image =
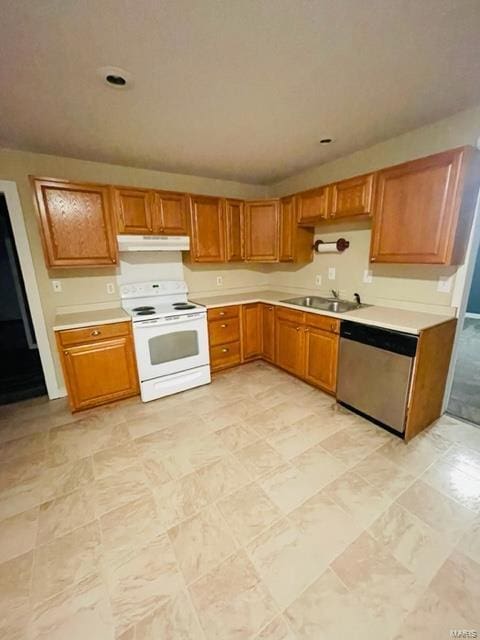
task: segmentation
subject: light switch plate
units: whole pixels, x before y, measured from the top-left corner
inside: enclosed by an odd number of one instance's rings
[[[57,280],[52,280],[52,285],[53,291],[57,293],[62,292],[62,286],[61,281]]]
[[[451,277],[447,276],[441,276],[438,278],[437,287],[437,291],[440,292],[445,293],[449,293],[451,290]]]
[[[322,283],[322,276],[319,274],[318,273],[315,277],[315,286],[320,287]]]
[[[223,285],[223,277],[221,276],[217,276],[216,278],[216,282],[217,286],[222,287]]]
[[[335,280],[336,278],[336,268],[334,267],[329,267],[328,270],[328,279],[331,280]]]
[[[115,292],[115,287],[114,283],[107,283],[106,287],[107,293],[108,294],[114,294]]]
[[[366,269],[363,273],[363,282],[366,283],[372,283],[373,279],[373,275],[371,270]]]

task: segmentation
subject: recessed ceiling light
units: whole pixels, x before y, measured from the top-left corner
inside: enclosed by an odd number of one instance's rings
[[[108,86],[117,89],[124,89],[131,88],[132,84],[132,75],[127,71],[117,67],[102,67],[97,70],[97,73]]]
[[[321,144],[328,144],[332,142],[334,140],[331,138],[322,138],[320,141]]]

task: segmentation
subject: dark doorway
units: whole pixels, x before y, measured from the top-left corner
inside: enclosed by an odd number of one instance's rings
[[[21,272],[6,202],[4,195],[0,193],[0,405],[18,401],[46,394],[45,382]]]

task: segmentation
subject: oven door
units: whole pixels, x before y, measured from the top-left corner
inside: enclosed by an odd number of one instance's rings
[[[208,335],[206,317],[204,313],[191,314],[137,322],[133,324],[133,330],[140,381],[148,380],[209,364],[209,354]]]

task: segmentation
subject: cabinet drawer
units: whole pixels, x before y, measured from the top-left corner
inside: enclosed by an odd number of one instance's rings
[[[98,325],[94,325],[87,327],[77,329],[65,330],[57,332],[61,346],[69,346],[75,344],[87,343],[100,340],[128,335],[130,334],[130,322],[117,323]]]
[[[238,318],[226,318],[228,319],[217,320],[209,323],[209,331],[210,345],[213,346],[219,345],[240,340],[240,326]]]
[[[214,346],[210,348],[211,366],[212,370],[215,370],[240,364],[241,360],[240,340],[232,343]]]
[[[284,320],[299,324],[303,324],[304,322],[305,313],[303,312],[281,307],[276,307],[276,317],[280,320]]]
[[[234,306],[216,307],[218,308],[208,309],[207,313],[208,315],[208,320],[217,320],[222,319],[239,317],[239,312],[240,308],[239,305],[232,305]]]
[[[334,333],[339,333],[340,325],[340,321],[334,318],[310,313],[305,313],[305,323],[310,326]]]

